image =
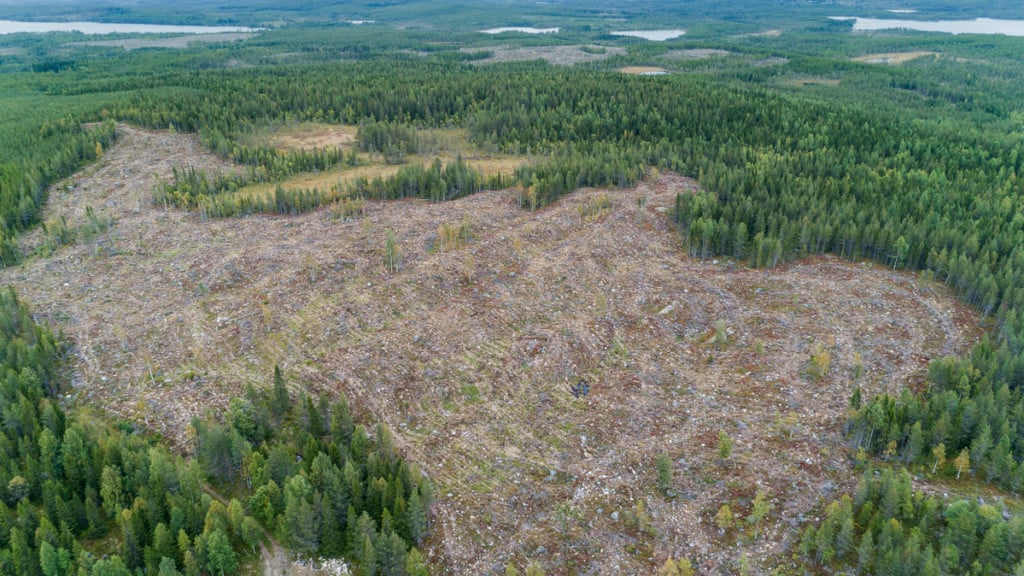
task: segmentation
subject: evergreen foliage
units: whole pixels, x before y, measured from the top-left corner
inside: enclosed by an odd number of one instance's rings
[[[241,556],[254,554],[264,535],[259,520],[297,551],[328,556],[357,555],[349,543],[364,535],[379,546],[378,574],[402,574],[407,563],[423,572],[422,556],[409,554],[410,546],[426,534],[432,490],[426,478],[397,455],[387,429],[377,426],[371,439],[363,426],[355,426],[344,398],[332,406],[306,398],[301,407],[290,405],[280,371],[275,371],[275,385],[266,397],[252,390],[247,398],[233,399],[226,423],[195,420],[198,460],[186,460],[171,454],[155,440],[131,432],[131,426],[110,428],[87,418],[66,415],[54,398],[60,389],[63,347],[55,336],[35,323],[10,289],[0,292],[0,575],[126,574],[234,574]],[[98,560],[81,542],[108,537],[118,543],[115,555]],[[223,489],[247,495],[245,507],[239,499],[222,504],[205,485],[209,475]],[[275,427],[273,417],[286,423]]]
[[[916,574],[932,576],[943,574],[1007,574],[1024,569],[1024,517],[1018,515],[1006,520],[998,508],[971,500],[942,501],[912,489],[910,476],[906,471],[896,472],[886,470],[868,472],[858,485],[853,497],[845,496],[829,505],[820,526],[807,526],[799,546],[800,554],[809,564],[827,567],[852,566],[861,574]]]

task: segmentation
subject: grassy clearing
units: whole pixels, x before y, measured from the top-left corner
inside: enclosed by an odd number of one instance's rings
[[[462,129],[428,129],[419,131],[419,152],[405,157],[405,164],[421,164],[427,166],[439,159],[444,167],[461,156],[466,163],[485,177],[498,174],[509,175],[526,162],[526,157],[510,155],[488,154],[480,150],[469,140],[468,133]],[[386,163],[383,155],[374,153],[358,153],[360,166],[341,166],[328,171],[299,174],[278,183],[260,183],[241,188],[232,195],[251,198],[267,198],[279,187],[289,190],[340,190],[360,179],[387,178],[396,174],[402,165]],[[281,150],[356,146],[358,127],[332,125],[317,123],[304,123],[278,129],[252,138],[264,141]]]
[[[315,148],[338,147],[355,145],[358,131],[358,126],[342,125],[334,125],[322,123],[302,123],[283,128],[263,135],[271,145],[281,151],[285,151],[294,149],[309,150]]]
[[[267,197],[279,186],[285,189],[317,189],[323,191],[341,189],[361,178],[372,180],[376,178],[386,178],[397,173],[402,165],[388,165],[381,162],[376,162],[371,164],[354,167],[343,167],[319,173],[304,173],[279,183],[263,183],[251,185],[240,189],[231,195],[254,198]],[[485,177],[497,174],[510,175],[527,160],[522,157],[509,156],[496,158],[464,159],[467,164],[482,173]],[[429,165],[438,158],[446,166],[456,158],[449,156],[417,156],[409,157],[407,164],[418,164]]]

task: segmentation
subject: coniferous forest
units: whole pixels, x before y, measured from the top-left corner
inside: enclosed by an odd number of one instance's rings
[[[701,190],[678,194],[668,213],[686,257],[770,270],[820,254],[877,265],[941,284],[984,319],[985,333],[966,355],[930,359],[923,386],[871,397],[856,389],[840,425],[859,481],[853,494],[839,494],[792,531],[783,559],[771,565],[781,574],[1024,574],[1024,236],[1024,67],[1019,60],[1024,41],[1013,36],[856,32],[825,6],[689,5],[692,34],[664,44],[614,36],[583,6],[568,1],[529,16],[530,23],[568,22],[557,36],[512,35],[506,42],[520,48],[582,44],[622,49],[608,58],[567,66],[540,60],[479,64],[496,42],[473,31],[479,22],[507,24],[480,6],[408,4],[423,22],[448,9],[459,15],[429,28],[391,26],[398,8],[351,5],[384,21],[375,27],[335,26],[331,3],[315,3],[302,18],[273,2],[218,12],[202,2],[186,2],[186,23],[155,1],[122,13],[134,21],[179,24],[287,22],[240,41],[133,51],[78,45],[86,36],[70,32],[0,35],[0,265],[13,269],[41,255],[23,250],[23,239],[38,230],[61,239],[70,232],[42,224],[50,186],[99,160],[118,141],[118,124],[196,134],[204,147],[237,167],[232,173],[212,174],[183,165],[153,187],[152,203],[207,219],[305,213],[344,203],[409,199],[448,202],[487,190],[516,189],[523,211],[537,211],[584,187],[628,188],[656,170],[696,178]],[[174,445],[137,422],[106,418],[100,406],[64,401],[73,381],[73,338],[38,322],[30,304],[5,289],[0,303],[0,575],[226,575],[259,563],[260,550],[279,545],[302,557],[344,557],[360,575],[441,573],[419,548],[431,535],[435,486],[396,446],[390,429],[364,417],[343,395],[308,394],[302,380],[277,368],[218,413],[193,421],[190,446]],[[420,162],[426,132],[461,129],[474,149],[529,159],[508,174],[486,174],[461,158]],[[352,147],[284,151],[253,137],[269,127],[303,122],[358,127]],[[359,166],[372,156],[397,167],[391,174],[312,189],[289,186],[291,176]],[[1022,17],[1015,3],[996,3],[982,14],[943,1],[928,5],[945,17]],[[943,54],[893,66],[852,61],[858,54],[932,49]],[[666,19],[665,9],[597,3],[641,25]],[[670,50],[728,50],[733,56],[716,60],[670,60]],[[796,23],[782,35],[753,36],[763,9],[773,24]],[[634,77],[619,67],[673,64],[672,74]],[[922,477],[959,487],[951,496],[914,487]],[[690,564],[650,560],[665,574],[693,574]],[[94,20],[118,20],[113,0],[89,10]],[[238,193],[253,184],[273,187],[266,197]],[[3,6],[0,16],[24,16],[23,9]],[[95,220],[97,234],[112,224]]]

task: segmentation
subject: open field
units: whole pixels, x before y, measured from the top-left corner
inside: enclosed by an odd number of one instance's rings
[[[294,149],[304,149],[341,147],[354,145],[357,140],[358,130],[357,126],[316,123],[302,123],[277,130],[266,136],[271,145],[281,150]]]
[[[602,47],[588,51],[584,50],[582,46],[550,46],[519,48],[513,48],[501,46],[474,48],[465,48],[461,51],[471,53],[485,51],[493,53],[487,58],[473,61],[472,64],[486,64],[516,61],[528,61],[542,59],[557,65],[571,65],[584,62],[592,62],[606,59],[616,55],[625,55],[626,49],[619,47]]]
[[[905,52],[885,53],[869,54],[852,58],[853,61],[868,63],[896,65],[903,64],[912,60],[928,56],[937,57],[940,55],[936,52],[926,51],[914,51],[912,52]]]
[[[714,49],[686,49],[684,50],[673,50],[666,53],[665,57],[669,58],[687,60],[697,60],[724,57],[737,54],[728,50]]]
[[[921,385],[929,359],[966,351],[983,330],[970,310],[951,299],[942,286],[876,266],[817,257],[770,272],[687,258],[665,213],[676,193],[696,190],[694,181],[666,173],[624,191],[582,190],[535,214],[520,210],[514,191],[484,193],[448,203],[405,201],[370,204],[363,220],[337,223],[324,213],[202,221],[195,215],[150,205],[150,188],[175,165],[194,165],[210,172],[229,168],[189,136],[121,127],[121,140],[96,164],[53,188],[46,217],[82,223],[87,206],[115,218],[114,227],[93,240],[0,272],[45,322],[64,331],[74,344],[75,381],[69,401],[95,405],[119,417],[139,420],[188,449],[187,423],[195,415],[219,410],[247,384],[269,386],[273,364],[281,363],[294,391],[344,391],[358,412],[388,424],[403,455],[418,463],[437,484],[434,532],[426,546],[430,556],[452,574],[499,573],[510,558],[539,561],[553,574],[648,574],[668,556],[692,558],[704,573],[732,572],[734,559],[747,552],[757,574],[769,572],[763,559],[784,549],[799,520],[850,487],[856,477],[840,433],[850,393],[859,384],[867,395]],[[758,488],[766,489],[774,508],[761,535],[720,536],[711,519],[724,502],[745,515]],[[470,221],[474,240],[447,252],[434,249],[438,226]],[[381,268],[386,230],[394,230],[402,255],[401,271],[390,275]],[[657,493],[654,462],[662,452],[672,459],[671,499]],[[824,350],[832,357],[821,379],[806,376],[811,354]],[[734,440],[733,457],[720,462],[715,441],[722,430]],[[575,399],[569,389],[582,378],[590,383],[590,395]],[[650,519],[635,521],[641,501]]]
[[[616,70],[622,73],[636,75],[658,75],[669,74],[668,70],[659,67],[645,66],[626,66]]]
[[[214,33],[210,34],[195,34],[164,38],[144,38],[86,41],[69,43],[65,46],[91,46],[120,47],[128,51],[145,48],[171,48],[175,49],[186,48],[193,44],[224,42],[233,42],[250,38],[258,35],[254,33]]]
[[[471,143],[465,130],[457,129],[427,129],[418,131],[420,153],[406,155],[404,165],[415,164],[429,165],[438,159],[445,165],[459,157],[486,177],[497,174],[512,175],[518,167],[527,162],[527,158],[504,154],[485,154]],[[375,178],[387,178],[396,174],[403,165],[385,164],[381,154],[358,153],[359,166],[342,166],[322,172],[297,174],[279,183],[260,183],[241,188],[233,194],[252,196],[261,196],[272,194],[279,185],[286,189],[317,189],[323,191],[344,187],[360,178],[371,180]],[[358,127],[312,123],[305,123],[276,130],[254,137],[253,141],[263,140],[281,150],[339,147],[346,148],[356,145]]]

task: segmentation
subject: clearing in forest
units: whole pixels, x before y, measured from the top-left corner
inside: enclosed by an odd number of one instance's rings
[[[127,51],[146,48],[156,48],[179,49],[186,48],[193,44],[199,44],[223,42],[233,42],[255,37],[256,33],[214,33],[210,34],[193,34],[164,38],[135,38],[111,40],[99,40],[64,43],[64,46],[87,46],[120,47]]]
[[[617,69],[618,72],[634,75],[665,75],[669,74],[669,71],[663,68],[650,66],[628,66]]]
[[[515,48],[504,46],[499,46],[476,48],[462,48],[462,52],[471,53],[490,52],[487,58],[471,61],[471,63],[476,65],[518,61],[530,61],[542,59],[556,65],[573,65],[579,63],[603,60],[616,55],[626,55],[626,50],[620,47],[604,46],[548,46]]]
[[[260,135],[252,140],[264,139],[271,145],[282,152],[292,149],[310,150],[316,148],[320,149],[352,146],[357,143],[358,126],[329,124],[312,122],[306,122],[280,128]]]
[[[841,82],[840,79],[817,77],[811,78],[803,78],[790,80],[787,83],[794,86],[823,86],[834,87],[839,86]]]
[[[936,52],[926,51],[914,51],[912,52],[904,52],[886,53],[870,54],[852,58],[853,61],[865,63],[894,65],[898,65],[920,58],[928,56],[937,57],[940,55]]]
[[[430,165],[437,159],[444,165],[459,158],[486,177],[499,174],[512,177],[516,169],[527,162],[527,157],[484,151],[470,141],[467,131],[463,129],[418,129],[418,153],[404,155],[402,164],[388,164],[383,154],[361,152],[357,154],[359,166],[339,166],[326,171],[295,174],[281,182],[256,183],[242,188],[231,194],[256,197],[270,195],[278,188],[328,191],[336,187],[343,188],[359,179],[387,178],[396,174],[403,165],[414,164]],[[269,131],[248,137],[246,144],[266,143],[283,152],[296,149],[306,150],[338,147],[346,150],[357,146],[358,126],[303,123]]]
[[[187,425],[193,416],[219,411],[248,384],[269,387],[274,364],[281,364],[293,392],[344,392],[358,413],[389,426],[404,457],[418,463],[437,484],[432,534],[424,546],[431,559],[451,574],[501,573],[508,560],[540,562],[553,575],[651,573],[667,556],[688,557],[708,573],[731,570],[739,553],[748,554],[754,573],[769,572],[765,561],[791,545],[792,528],[857,479],[841,431],[851,393],[859,385],[867,395],[920,385],[931,358],[964,352],[982,333],[977,318],[937,284],[879,266],[818,257],[770,271],[688,258],[667,215],[677,193],[694,193],[697,183],[674,174],[654,175],[630,190],[581,190],[533,214],[520,208],[516,190],[487,192],[445,203],[410,200],[368,204],[364,217],[353,221],[331,219],[326,210],[297,216],[266,216],[202,221],[196,214],[157,207],[149,201],[156,176],[167,179],[173,165],[195,165],[213,173],[225,163],[201,149],[195,137],[122,127],[120,140],[99,162],[52,188],[46,220],[66,218],[69,227],[85,225],[91,212],[113,217],[113,226],[92,238],[0,272],[36,313],[71,340],[74,381],[68,401],[96,406],[115,417],[141,421],[188,449]],[[720,534],[713,520],[723,503],[743,517],[760,489],[774,506],[756,535]],[[398,247],[397,272],[382,266],[386,239],[393,235]],[[467,235],[444,243],[445,230],[466,225]],[[728,434],[733,448],[724,458],[717,445],[720,433]],[[659,489],[658,458],[668,474]]]
[[[685,49],[683,50],[673,50],[666,53],[664,57],[668,58],[688,60],[696,60],[725,57],[737,54],[728,50],[716,49]]]

